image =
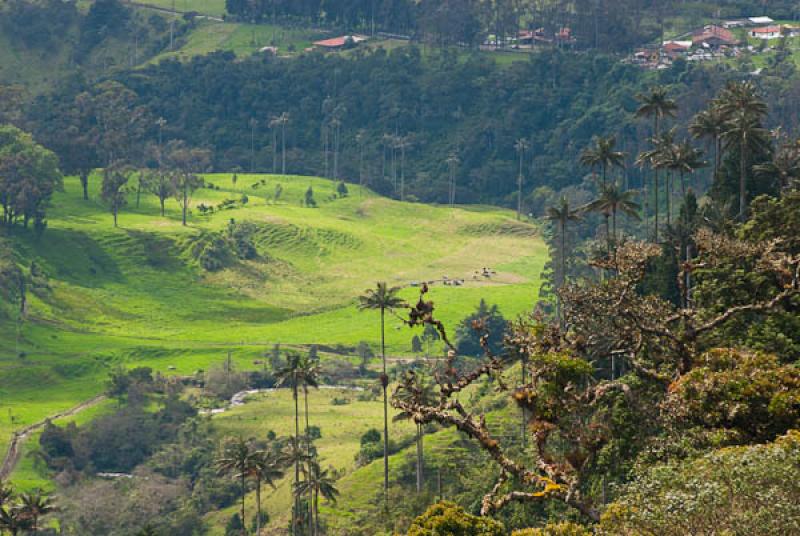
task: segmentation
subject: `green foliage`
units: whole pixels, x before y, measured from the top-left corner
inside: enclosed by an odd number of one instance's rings
[[[504,536],[506,532],[502,524],[490,518],[475,516],[467,513],[459,506],[449,501],[442,501],[429,507],[427,511],[415,519],[408,530],[408,536]]]
[[[549,523],[543,527],[539,528],[530,528],[514,531],[511,536],[589,536],[593,533],[582,525],[567,521],[556,523]]]
[[[314,198],[313,186],[309,186],[304,195],[304,199],[303,200],[304,206],[311,208],[316,208],[317,204]]]
[[[777,534],[793,534],[800,530],[800,434],[793,430],[773,443],[723,449],[712,452],[696,460],[653,467],[629,485],[621,498],[607,508],[600,525],[600,534],[656,534],[666,536],[682,536],[686,534],[729,534],[733,536],[765,536]]]
[[[456,346],[458,354],[468,356],[480,356],[485,353],[481,345],[481,338],[484,333],[488,334],[488,345],[490,350],[496,354],[500,352],[502,348],[503,337],[507,328],[507,323],[500,312],[497,304],[490,306],[482,298],[476,311],[463,319],[456,328]]]
[[[778,359],[772,355],[727,349],[714,349],[697,358],[693,369],[670,386],[670,393],[666,404],[671,416],[684,426],[699,426],[710,436],[717,431],[724,431],[729,441],[740,443],[769,441],[791,429],[800,426],[800,369],[791,365],[781,365]]]
[[[52,152],[37,144],[30,135],[11,125],[0,125],[0,202],[3,212],[0,218],[0,223],[10,225],[19,222],[27,227],[29,221],[35,220],[39,221],[44,219],[46,209],[54,192],[62,187],[63,179],[58,167],[58,160]]]

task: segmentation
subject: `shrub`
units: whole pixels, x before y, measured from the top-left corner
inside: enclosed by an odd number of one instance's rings
[[[511,536],[591,536],[592,533],[584,526],[570,522],[562,522],[554,524],[550,523],[540,528],[530,528],[514,531]]]
[[[461,507],[451,502],[443,501],[429,507],[427,511],[413,521],[408,532],[408,536],[502,536],[506,534],[504,527],[501,523],[490,518],[470,515]]]
[[[716,450],[696,460],[656,466],[628,486],[623,496],[607,508],[601,519],[601,534],[657,534],[663,536],[681,536],[687,534],[718,534],[760,536],[800,533],[800,432],[792,431],[773,443],[743,447],[730,447]]]

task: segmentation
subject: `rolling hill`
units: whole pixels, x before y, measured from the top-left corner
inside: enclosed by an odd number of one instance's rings
[[[451,326],[475,308],[481,298],[499,305],[507,318],[532,309],[547,251],[535,225],[517,222],[510,211],[480,206],[450,208],[394,201],[353,185],[345,198],[336,194],[337,183],[323,179],[293,176],[239,175],[234,185],[231,174],[206,175],[207,187],[196,192],[188,227],[182,227],[177,202],[168,199],[166,216],[160,216],[156,197],[143,194],[138,210],[133,191],[115,229],[109,212],[99,201],[99,176],[92,177],[89,202],[81,199],[79,181],[70,177],[52,203],[47,231],[37,241],[31,231],[17,230],[0,238],[3,247],[13,252],[17,264],[42,274],[31,292],[17,350],[15,309],[6,306],[0,327],[0,450],[4,450],[14,432],[102,393],[109,370],[116,366],[149,366],[164,373],[189,374],[220,362],[229,349],[240,368],[247,369],[273,344],[320,345],[346,357],[361,340],[376,342],[378,334],[377,316],[357,311],[356,297],[380,279],[404,288],[402,295],[411,301],[419,291],[411,285],[422,280],[464,279],[463,286],[433,285],[431,296],[439,305],[441,317]],[[186,244],[203,233],[223,232],[231,221],[248,222],[255,230],[256,257],[214,272],[203,270],[187,251]],[[409,355],[412,332],[393,319],[387,325],[387,342],[392,355]],[[300,203],[310,186],[319,207],[307,208]],[[197,209],[200,205],[233,207],[204,216]],[[473,273],[489,266],[498,273],[488,279]],[[283,190],[278,201],[274,199],[277,184]]]

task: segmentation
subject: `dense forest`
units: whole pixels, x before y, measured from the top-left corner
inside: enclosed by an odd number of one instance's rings
[[[656,38],[671,17],[733,17],[764,12],[766,3],[739,1],[713,3],[451,1],[253,2],[227,0],[228,17],[246,21],[408,34],[413,41],[400,47],[242,57],[220,51],[95,75],[81,68],[28,101],[6,86],[0,108],[0,339],[15,347],[0,361],[15,383],[46,360],[46,344],[68,346],[75,361],[52,368],[77,376],[97,369],[94,404],[105,404],[92,419],[63,423],[63,412],[22,433],[15,427],[13,445],[30,435],[27,474],[46,475],[52,494],[20,480],[0,483],[0,534],[243,535],[404,534],[411,536],[800,535],[800,72],[785,45],[757,66],[749,54],[705,65],[676,60],[667,68],[645,72],[613,53]],[[79,24],[75,61],[81,65],[109,32],[144,24],[131,7],[103,0],[80,16],[72,5],[46,7],[63,13],[64,28]],[[535,51],[520,61],[503,63],[478,46],[489,38],[511,34],[532,22],[554,29],[571,26],[576,41]],[[348,290],[325,304],[310,286],[327,284],[377,257],[402,258],[395,237],[402,234],[424,272],[402,265],[368,273],[370,289]],[[302,336],[332,338],[282,346],[257,330],[307,318]],[[331,461],[345,449],[328,438],[346,427],[358,446],[340,470]],[[17,0],[8,19],[46,26],[48,22]],[[506,304],[485,298],[498,290],[507,302],[526,292],[524,313],[504,316]],[[795,18],[796,4],[779,1],[768,7],[773,17]],[[432,232],[439,225],[452,235],[426,241],[401,224]],[[298,286],[306,309],[291,310],[284,295]],[[541,246],[541,265],[532,250],[506,257],[501,242],[509,249]],[[491,245],[498,264],[471,265]],[[378,243],[365,248],[355,226],[367,227]],[[324,416],[360,404],[349,420]],[[117,315],[119,302],[139,299],[154,296]],[[514,286],[534,264],[537,272],[524,286]],[[227,343],[207,335],[222,324]],[[131,323],[131,333],[101,330]],[[163,48],[167,33],[161,20],[157,40]],[[461,289],[479,304],[467,309]],[[401,334],[411,343],[387,348]],[[232,347],[247,356],[234,365]]]
[[[541,185],[554,190],[579,183],[583,175],[578,156],[597,134],[615,134],[619,148],[629,155],[624,169],[629,186],[640,187],[643,179],[632,157],[644,148],[644,140],[653,133],[651,125],[632,116],[636,106],[633,96],[654,83],[667,84],[680,102],[684,119],[700,109],[714,92],[741,71],[729,67],[691,68],[684,63],[656,75],[620,64],[613,57],[552,51],[535,54],[527,61],[501,67],[482,55],[466,56],[446,50],[425,56],[416,47],[386,52],[379,50],[349,58],[312,54],[293,60],[262,58],[239,61],[223,52],[183,63],[171,61],[116,77],[125,88],[130,107],[144,118],[130,133],[130,144],[141,145],[176,139],[210,150],[213,170],[282,171],[284,157],[287,172],[325,176],[366,183],[382,193],[425,201],[448,202],[451,171],[455,178],[458,202],[514,203],[520,155],[514,144],[520,139],[528,141],[522,164],[525,190],[530,196]],[[27,124],[38,138],[68,160],[76,155],[71,129],[84,125],[98,127],[100,114],[87,109],[82,117],[75,117],[76,103],[101,102],[102,86],[93,87],[75,82],[33,104]],[[797,130],[799,80],[794,65],[788,59],[763,72],[757,81],[772,104],[767,124],[782,127],[787,134]],[[529,209],[541,215],[541,203],[530,197]]]
[[[568,44],[580,48],[593,48],[608,51],[623,51],[659,36],[671,16],[731,18],[764,14],[768,8],[773,18],[794,19],[800,14],[796,3],[787,0],[767,3],[744,0],[730,0],[711,3],[674,1],[632,0],[558,0],[541,1],[523,0],[356,0],[347,2],[311,0],[304,1],[272,0],[251,2],[246,0],[226,0],[227,13],[243,20],[297,20],[331,25],[345,29],[372,32],[379,30],[410,35],[441,44],[457,44],[473,47],[487,41],[505,46],[506,38],[515,36],[518,28],[543,29],[552,35],[564,28],[570,28],[571,39]]]

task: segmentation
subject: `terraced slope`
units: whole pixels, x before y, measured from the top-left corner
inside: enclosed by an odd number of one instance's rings
[[[461,278],[463,287],[434,285],[431,297],[441,304],[442,317],[452,324],[470,312],[481,298],[501,304],[501,311],[509,318],[532,308],[546,252],[534,226],[516,222],[509,211],[486,207],[449,208],[397,202],[351,186],[348,197],[335,196],[336,183],[317,178],[239,175],[235,186],[230,175],[212,175],[206,180],[216,186],[196,192],[188,228],[181,225],[179,207],[170,199],[166,216],[160,216],[156,197],[143,195],[138,210],[133,192],[116,228],[107,209],[99,201],[99,177],[93,177],[91,201],[82,201],[78,181],[70,178],[54,200],[47,232],[37,242],[29,232],[17,231],[3,240],[23,267],[35,262],[47,281],[32,292],[20,347],[25,357],[15,355],[15,315],[9,307],[0,321],[0,449],[4,451],[13,432],[95,396],[103,390],[109,368],[117,364],[149,366],[168,373],[190,373],[220,361],[229,349],[242,367],[247,367],[273,343],[355,346],[360,340],[377,340],[377,316],[356,310],[356,296],[380,279],[402,287],[405,298],[414,299],[418,289],[408,286],[413,281]],[[232,220],[254,224],[258,259],[238,262],[219,272],[205,272],[186,254],[185,240],[204,231],[223,231]],[[388,326],[388,345],[393,354],[409,353],[411,333],[393,319]],[[218,206],[227,199],[236,201],[233,208],[202,217],[198,205]],[[310,185],[319,208],[305,208],[300,201]],[[498,273],[489,280],[473,273],[489,266]],[[273,195],[279,183],[283,191],[277,203]]]

